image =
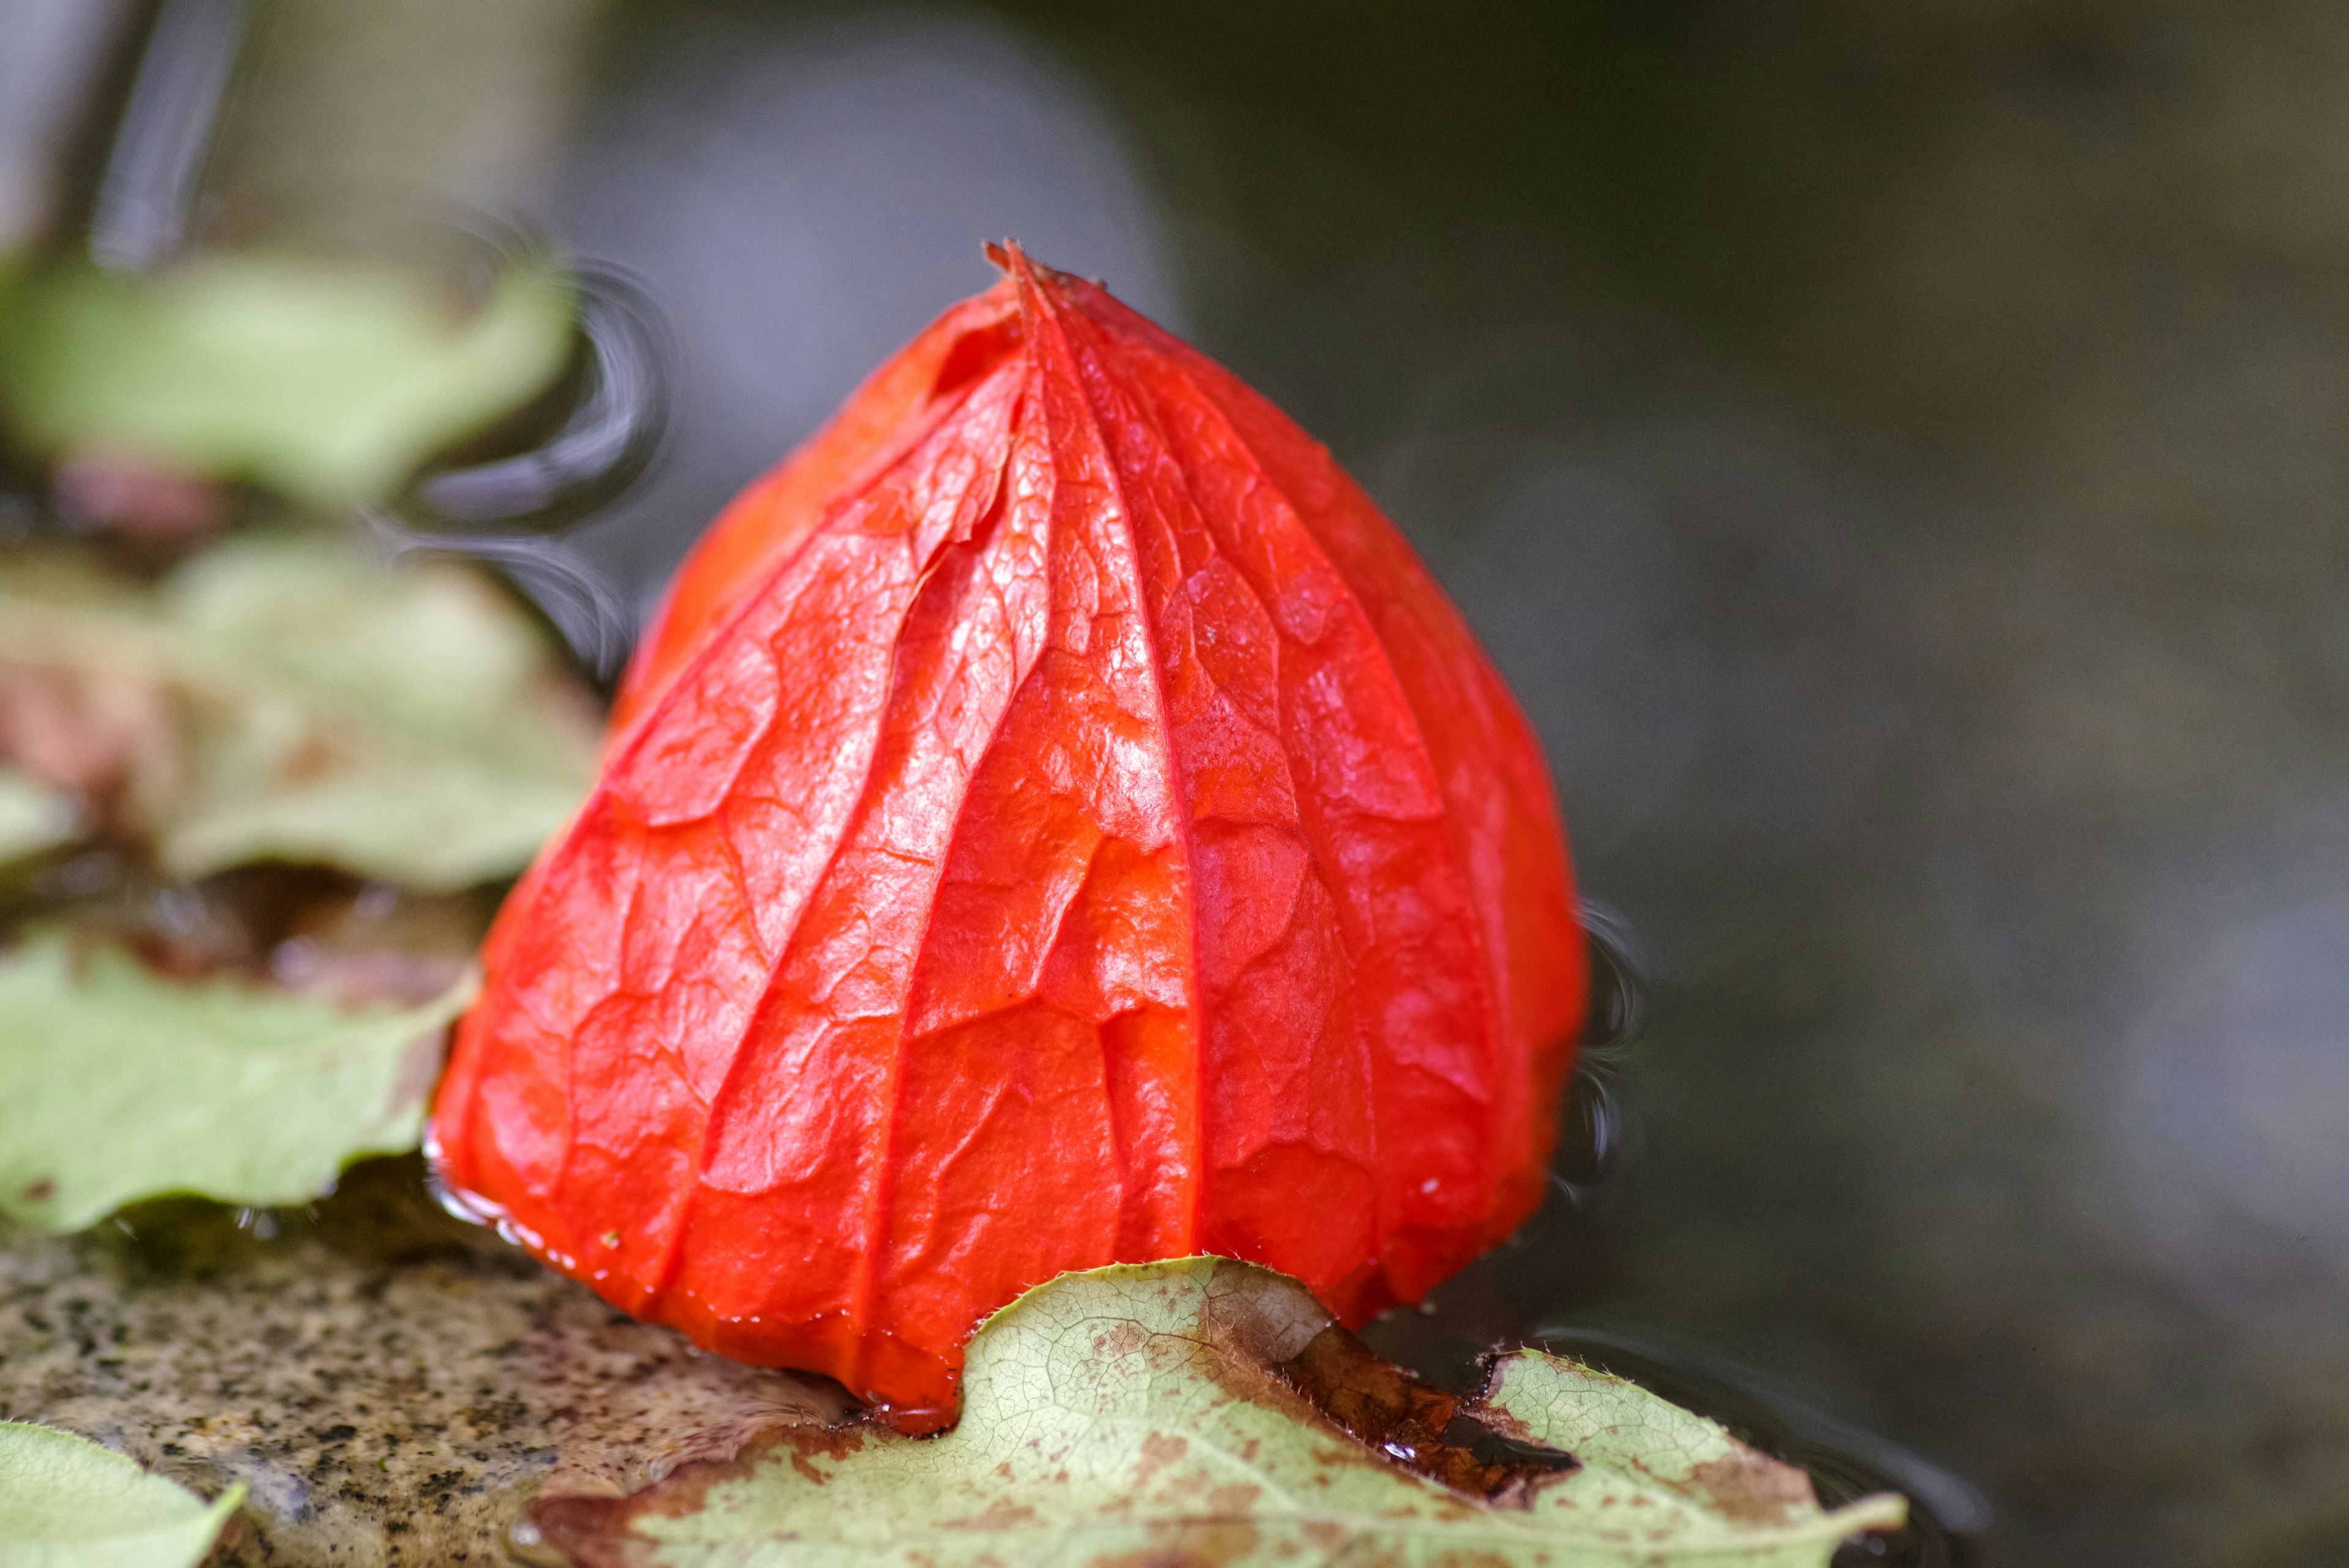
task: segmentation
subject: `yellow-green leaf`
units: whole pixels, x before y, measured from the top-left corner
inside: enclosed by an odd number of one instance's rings
[[[160,976],[113,947],[81,947],[60,931],[38,931],[0,957],[0,1213],[55,1230],[80,1229],[136,1198],[191,1192],[243,1205],[287,1205],[316,1197],[354,1158],[414,1148],[439,1062],[441,1032],[471,1002],[473,976],[425,1004],[341,1008],[316,998],[226,978],[185,982]]]
[[[1901,1522],[1902,1501],[1881,1495],[1829,1513],[1816,1504],[1805,1474],[1738,1445],[1717,1427],[1619,1380],[1530,1351],[1509,1359],[1478,1417],[1535,1442],[1566,1445],[1580,1464],[1488,1501],[1453,1491],[1397,1464],[1322,1417],[1279,1373],[1330,1321],[1299,1283],[1249,1264],[1196,1259],[1068,1274],[1025,1295],[985,1324],[969,1346],[961,1422],[938,1438],[909,1439],[874,1426],[790,1432],[748,1465],[684,1473],[622,1501],[564,1500],[540,1503],[529,1529],[590,1564],[750,1568],[978,1568],[987,1564],[1212,1562],[1220,1564],[1475,1563],[1492,1568],[1823,1568],[1843,1538]]]
[[[52,848],[75,837],[80,825],[80,815],[72,798],[44,784],[17,770],[0,764],[0,865]]]
[[[80,1437],[50,1428],[19,1422],[0,1422],[0,1568],[191,1568],[204,1558],[242,1501],[246,1488],[239,1482],[209,1504],[176,1483],[144,1471],[131,1459]]]
[[[548,266],[532,262],[507,268],[485,305],[469,313],[456,309],[420,275],[255,254],[223,254],[199,259],[154,276],[118,275],[78,266],[24,280],[11,303],[12,329],[0,337],[0,392],[18,438],[50,452],[88,448],[129,455],[209,477],[257,480],[314,504],[330,507],[378,497],[394,489],[424,458],[533,398],[558,374],[571,344],[573,301],[570,286]]]

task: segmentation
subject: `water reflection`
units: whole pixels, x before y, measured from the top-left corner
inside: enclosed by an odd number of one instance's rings
[[[589,553],[565,535],[636,484],[655,461],[670,421],[676,354],[662,318],[635,280],[609,266],[585,263],[566,271],[577,299],[578,339],[572,368],[546,395],[460,452],[445,455],[388,506],[360,508],[357,520],[372,549],[387,562],[442,554],[479,560],[506,576],[544,613],[583,669],[601,680],[616,677],[636,634],[636,609]]]
[[[1365,1328],[1362,1337],[1382,1355],[1454,1391],[1464,1391],[1479,1379],[1478,1360],[1495,1345],[1518,1339],[1538,1318],[1596,1297],[1614,1277],[1628,1216],[1629,1179],[1640,1137],[1634,1107],[1622,1081],[1621,1067],[1646,1029],[1653,970],[1628,920],[1610,907],[1586,899],[1580,911],[1588,942],[1591,981],[1584,1035],[1566,1095],[1547,1193],[1540,1210],[1507,1241],[1437,1289],[1419,1308],[1392,1311]]]
[[[475,457],[453,453],[413,482],[400,509],[410,521],[450,528],[548,531],[574,524],[616,498],[644,475],[660,446],[669,416],[676,351],[653,303],[634,278],[592,261],[569,267],[566,275],[575,292],[579,340],[573,367],[536,410],[523,411],[521,421],[554,412],[560,421],[542,441],[523,451]]]
[[[2349,1048],[2344,1048],[2344,1019],[2349,1017],[2349,897],[2295,870],[2259,879],[2200,911],[2193,925],[2172,915],[2145,939],[2156,950],[2185,954],[2162,963],[2127,1030],[2107,1089],[2108,1131],[2118,1147],[2117,1208],[2164,1263],[2202,1300],[2230,1313],[2257,1308],[2304,1279],[2349,1279]]]

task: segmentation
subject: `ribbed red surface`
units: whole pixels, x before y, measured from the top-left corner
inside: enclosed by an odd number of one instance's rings
[[[1389,523],[1318,444],[1235,379],[1087,284],[1030,265],[1012,249],[1002,285],[948,313],[871,380],[817,438],[728,508],[685,566],[623,691],[605,777],[507,905],[487,950],[487,993],[463,1024],[434,1116],[445,1180],[503,1210],[541,1254],[634,1314],[673,1323],[730,1356],[829,1373],[916,1430],[951,1420],[964,1341],[979,1319],[1066,1269],[1209,1251],[1258,1261],[1304,1279],[1348,1324],[1420,1295],[1516,1225],[1536,1204],[1586,981],[1563,841],[1538,745],[1457,615]]]

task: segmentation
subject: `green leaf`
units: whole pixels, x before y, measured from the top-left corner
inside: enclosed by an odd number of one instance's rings
[[[1666,1402],[1626,1379],[1536,1350],[1520,1350],[1499,1360],[1485,1393],[1494,1425],[1509,1436],[1576,1454],[1581,1468],[1541,1490],[1534,1510],[1567,1528],[1588,1529],[1636,1513],[1643,1534],[1696,1556],[1713,1544],[1753,1554],[1703,1557],[1707,1563],[1823,1563],[1835,1543],[1859,1528],[1896,1528],[1906,1515],[1897,1498],[1867,1499],[1832,1515],[1821,1512],[1806,1473],[1737,1443],[1718,1424]],[[1771,1537],[1783,1543],[1766,1552],[1761,1546]]]
[[[49,788],[17,770],[0,764],[0,865],[69,842],[80,830],[80,815],[71,797]]]
[[[429,279],[413,274],[254,254],[217,254],[148,277],[75,266],[24,281],[12,303],[13,329],[0,338],[0,391],[19,438],[49,453],[88,448],[134,456],[210,477],[256,480],[313,504],[333,507],[388,494],[426,457],[540,393],[560,371],[572,341],[573,297],[567,284],[542,263],[509,266],[484,305],[468,315],[437,296]]]
[[[76,680],[91,711],[150,716],[114,745],[128,783],[113,795],[125,829],[150,842],[164,870],[187,877],[263,858],[318,862],[426,890],[448,890],[516,872],[566,819],[591,783],[598,743],[596,718],[584,691],[561,671],[539,630],[471,571],[447,565],[386,571],[329,539],[250,537],[209,550],[151,592],[131,592],[49,558],[0,570],[0,682],[13,670]]]
[[[0,1421],[0,1568],[192,1568],[207,1554],[245,1495],[243,1483],[236,1484],[210,1504],[171,1480],[144,1472],[134,1460],[80,1437],[44,1426]]]
[[[0,1212],[54,1230],[81,1229],[133,1199],[185,1191],[253,1206],[302,1203],[328,1189],[345,1164],[364,1154],[406,1151],[419,1143],[426,1099],[440,1063],[440,1031],[470,1003],[473,976],[422,1006],[336,1007],[317,999],[223,977],[189,983],[160,977],[114,947],[81,948],[63,932],[41,931],[0,960]]]
[[[1494,1568],[1823,1568],[1841,1539],[1902,1521],[1902,1500],[1880,1495],[1830,1513],[1818,1508],[1804,1473],[1738,1446],[1717,1427],[1623,1382],[1532,1351],[1505,1362],[1488,1407],[1469,1413],[1537,1442],[1569,1438],[1581,1466],[1482,1501],[1407,1470],[1320,1416],[1282,1374],[1330,1321],[1300,1284],[1249,1264],[1196,1259],[1070,1274],[1030,1292],[986,1323],[969,1345],[961,1423],[939,1438],[907,1439],[874,1426],[793,1431],[747,1464],[683,1472],[626,1501],[557,1500],[538,1504],[530,1529],[585,1563],[754,1568],[890,1563],[940,1568],[1006,1563],[1213,1562],[1219,1564],[1475,1563]]]

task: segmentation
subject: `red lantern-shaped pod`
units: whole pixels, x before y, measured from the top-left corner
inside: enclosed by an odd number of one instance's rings
[[[863,388],[825,431],[727,511],[688,562],[623,691],[604,777],[507,905],[486,950],[487,992],[462,1025],[434,1119],[443,1179],[567,1274],[731,1357],[829,1373],[914,1430],[951,1420],[965,1340],[983,1316],[1061,1271],[1210,1251],[1259,1262],[1303,1279],[1348,1324],[1421,1295],[1524,1220],[1537,1204],[1586,981],[1563,840],[1537,742],[1460,618],[1393,528],[1321,448],[1239,381],[1086,283],[1032,265],[1011,248],[999,286],[950,312]]]

